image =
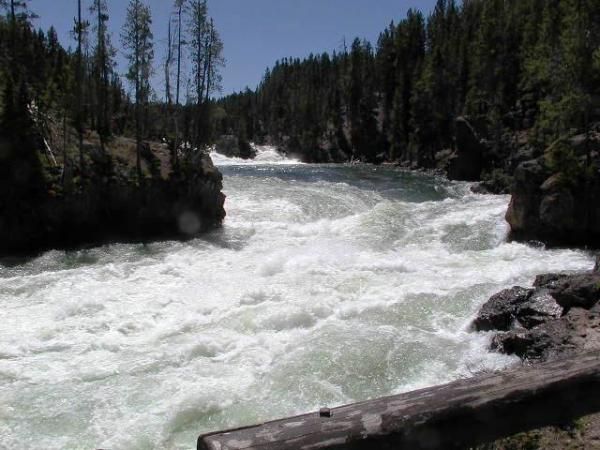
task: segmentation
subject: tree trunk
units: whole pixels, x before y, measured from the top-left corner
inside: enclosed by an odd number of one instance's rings
[[[78,92],[77,109],[78,107],[77,116],[77,125],[79,141],[79,148],[80,170],[82,174],[84,169],[83,144],[83,104],[82,106],[83,98],[83,69],[82,46],[83,33],[82,16],[82,9],[81,0],[78,0],[78,11],[77,34],[78,41],[77,58],[77,68]]]
[[[174,160],[175,170],[177,170],[179,166],[179,148],[180,144],[179,131],[179,114],[180,90],[181,68],[181,57],[182,35],[182,16],[183,2],[179,3],[178,16],[178,34],[177,57],[177,69],[176,92],[175,111],[174,118],[175,126],[174,155]]]
[[[214,23],[212,18],[211,20],[210,27],[209,42],[206,56],[207,60],[205,75],[206,79],[205,98],[205,103],[208,103],[209,99],[210,92],[211,86],[211,73],[213,69],[212,66],[213,48],[215,40],[214,27]]]
[[[139,4],[139,0],[136,0],[135,4],[136,6],[136,23],[134,24],[135,30],[135,95],[136,105],[135,103],[136,129],[136,165],[138,182],[141,186],[142,182],[141,155],[141,146],[142,142],[141,129],[140,104],[140,80],[141,76],[140,69],[140,42]]]
[[[64,189],[66,177],[67,167],[67,109],[65,106],[65,110],[63,114],[63,160],[62,181],[63,189]]]
[[[167,55],[165,63],[165,86],[166,98],[167,106],[170,106],[172,102],[171,96],[170,77],[170,69],[172,58],[172,36],[171,21],[171,17],[169,17],[168,32],[168,46]]]

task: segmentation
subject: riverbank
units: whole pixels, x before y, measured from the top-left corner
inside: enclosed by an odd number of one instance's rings
[[[570,357],[589,351],[600,349],[600,255],[592,271],[566,274],[560,273],[537,275],[532,288],[514,287],[495,294],[481,308],[473,324],[474,331],[494,333],[491,349],[506,354],[516,355],[529,364]],[[554,450],[600,448],[600,413],[583,417],[570,423],[566,423],[559,427],[547,427],[509,437],[481,447],[482,450],[527,449],[550,449]]]
[[[43,133],[34,125],[25,136],[0,136],[1,148],[0,206],[3,212],[0,218],[0,255],[37,254],[43,250],[77,248],[113,242],[140,242],[161,239],[186,239],[220,226],[225,216],[222,176],[207,153],[198,151],[184,153],[176,170],[171,163],[171,153],[165,143],[145,142],[142,149],[141,178],[136,175],[136,145],[134,140],[126,137],[114,136],[103,144],[95,133],[85,133],[81,158],[75,144],[77,137],[73,129],[51,131]],[[66,151],[57,151],[55,142],[68,142]]]

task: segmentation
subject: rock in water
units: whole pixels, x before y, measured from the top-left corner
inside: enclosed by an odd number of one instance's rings
[[[543,360],[570,355],[585,350],[600,349],[600,272],[595,270],[588,273],[572,274],[547,274],[536,277],[533,290],[515,287],[496,294],[482,307],[474,323],[475,329],[481,331],[497,330],[501,331],[493,339],[491,348],[509,354],[514,354],[522,358]]]
[[[525,302],[519,305],[515,314],[518,321],[525,329],[530,329],[551,319],[557,319],[562,315],[563,309],[551,294],[549,290],[541,289],[533,292]]]
[[[559,304],[567,311],[574,307],[578,307],[586,309],[591,309],[600,299],[600,273],[594,272],[592,273],[573,276],[566,279],[553,290],[552,294]]]
[[[474,322],[474,328],[478,331],[503,330],[509,330],[512,326],[514,322],[518,308],[521,304],[527,301],[533,290],[519,287],[514,287],[500,292],[491,297],[483,306]]]
[[[536,277],[533,285],[534,288],[538,288],[557,289],[565,281],[571,276],[567,274],[542,274],[537,276]]]

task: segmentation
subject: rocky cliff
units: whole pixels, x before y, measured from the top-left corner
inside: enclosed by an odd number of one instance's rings
[[[553,245],[570,245],[600,247],[600,145],[600,124],[594,125],[585,133],[558,140],[546,148],[540,148],[533,129],[507,131],[503,135],[491,137],[485,126],[478,126],[467,117],[458,117],[455,122],[455,139],[454,148],[441,151],[436,155],[437,168],[445,170],[450,180],[481,181],[474,188],[475,192],[512,194],[512,198],[506,216],[514,239],[540,241]]]
[[[142,150],[142,178],[138,179],[135,169],[135,142],[131,139],[116,136],[104,145],[100,145],[98,137],[90,133],[86,135],[84,143],[84,166],[80,166],[77,149],[71,147],[64,153],[53,150],[51,138],[30,131],[26,136],[0,136],[0,254],[34,253],[48,248],[62,248],[116,241],[142,241],[160,238],[188,238],[221,225],[225,215],[221,173],[214,166],[208,154],[198,151],[181,155],[179,167],[175,170],[171,167],[169,150],[165,144],[145,143]]]
[[[594,132],[588,136],[580,135],[551,147],[541,157],[521,163],[515,171],[512,198],[506,217],[516,238],[535,239],[557,245],[579,245],[600,247],[600,168],[600,133]]]

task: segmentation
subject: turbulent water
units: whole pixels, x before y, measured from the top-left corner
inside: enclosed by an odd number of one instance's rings
[[[506,241],[507,227],[503,219],[509,197],[471,195],[467,185],[381,167],[304,165],[285,159],[267,147],[253,163],[212,155],[224,173],[228,215],[223,229],[191,242],[165,242],[148,245],[115,245],[73,252],[52,251],[32,260],[0,264],[0,448],[104,448],[117,449],[194,448],[197,434],[431,385],[510,364],[513,360],[487,351],[490,335],[469,333],[469,324],[480,305],[495,291],[516,284],[530,284],[534,275],[545,271],[588,269],[592,264],[589,254],[573,250],[551,250]]]

